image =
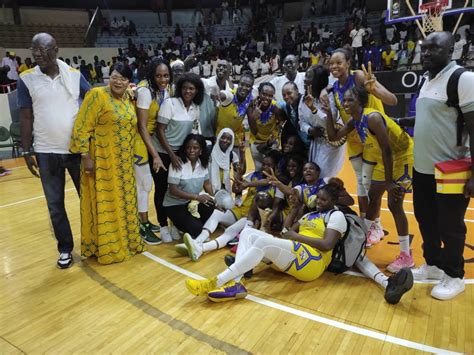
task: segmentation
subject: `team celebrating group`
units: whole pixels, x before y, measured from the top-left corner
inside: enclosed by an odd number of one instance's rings
[[[388,192],[388,206],[395,222],[401,252],[386,268],[393,276],[387,277],[359,249],[352,264],[384,289],[386,301],[395,305],[412,286],[414,278],[442,280],[433,288],[432,297],[448,300],[464,290],[462,249],[459,256],[460,230],[452,231],[450,238],[456,239],[456,247],[438,230],[437,241],[427,242],[423,228],[427,220],[419,221],[425,244],[425,264],[416,270],[411,252],[407,218],[403,206],[405,194],[411,192],[413,174],[431,175],[417,166],[417,134],[414,140],[392,119],[385,114],[383,105],[397,105],[397,97],[377,81],[370,65],[351,72],[352,52],[341,47],[331,54],[328,67],[313,66],[303,73],[298,71],[298,58],[287,54],[282,63],[283,75],[256,84],[252,73],[243,73],[235,85],[229,76],[229,64],[224,58],[217,61],[216,76],[204,79],[188,71],[192,57],[172,62],[151,61],[146,78],[135,87],[131,87],[132,71],[120,61],[111,67],[109,85],[90,88],[79,72],[56,58],[57,48],[53,37],[43,32],[33,37],[32,54],[38,66],[22,73],[18,85],[18,99],[21,115],[23,154],[30,170],[41,178],[60,254],[57,264],[60,269],[72,266],[73,237],[64,206],[65,169],[69,171],[81,200],[81,252],[84,257],[94,256],[102,264],[121,262],[145,250],[145,246],[181,241],[175,245],[176,252],[197,262],[208,252],[233,244],[235,256],[226,256],[227,269],[213,278],[202,280],[186,280],[186,287],[193,295],[207,295],[210,300],[218,302],[242,298],[248,294],[241,277],[252,277],[252,271],[261,261],[301,281],[314,281],[335,262],[335,248],[350,249],[348,241],[359,230],[363,231],[363,245],[369,249],[385,237],[380,218],[382,196]],[[432,33],[422,44],[427,70],[431,73],[420,93],[420,110],[430,110],[426,90],[456,65],[449,60],[452,37],[447,32]],[[357,180],[359,219],[349,207],[355,203],[338,175],[342,167],[346,149]],[[473,150],[474,94],[459,91],[459,103],[466,121],[466,139]],[[149,197],[153,186],[158,226],[149,221]],[[463,198],[464,213],[474,188],[469,180]],[[471,73],[461,76],[459,87],[474,83]],[[215,238],[211,238],[220,224],[225,231]],[[442,159],[457,158],[444,149]],[[245,161],[248,148],[253,163]],[[463,218],[455,222],[464,226],[464,241],[466,232]],[[448,254],[454,259],[447,261],[442,257]],[[34,155],[31,145],[34,134]],[[451,206],[460,204],[453,200]]]

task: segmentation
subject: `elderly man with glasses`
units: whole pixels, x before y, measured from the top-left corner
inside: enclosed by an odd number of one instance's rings
[[[79,99],[84,97],[90,86],[78,70],[72,68],[65,63],[57,59],[58,48],[55,39],[47,33],[38,33],[33,37],[31,50],[33,58],[38,65],[21,73],[17,88],[18,105],[20,109],[21,133],[21,139],[23,147],[23,156],[28,168],[34,176],[41,178],[43,188],[60,255],[56,266],[61,269],[69,268],[72,264],[73,236],[64,203],[65,173],[67,169],[79,194],[80,163],[81,159],[80,154],[71,154],[68,149],[74,123],[79,107]],[[31,145],[34,132],[34,151]]]

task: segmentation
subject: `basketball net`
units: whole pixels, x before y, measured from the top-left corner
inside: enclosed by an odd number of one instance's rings
[[[420,7],[424,12],[422,15],[422,25],[423,31],[427,34],[433,32],[439,31],[443,31],[443,15],[447,5],[447,1],[443,0],[427,3],[420,6]]]

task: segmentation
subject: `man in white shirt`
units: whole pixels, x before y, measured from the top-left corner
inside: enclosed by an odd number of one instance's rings
[[[452,60],[454,60],[461,66],[464,47],[467,43],[465,39],[461,38],[460,34],[456,34],[455,37],[454,50],[452,56]]]
[[[18,80],[18,63],[16,60],[16,56],[15,52],[11,51],[7,52],[7,56],[3,58],[0,67],[4,67],[8,66],[9,70],[7,74],[8,79],[12,81],[13,82]]]
[[[81,154],[69,154],[69,144],[75,119],[79,108],[79,99],[89,90],[90,86],[80,72],[70,67],[65,63],[56,59],[58,51],[55,39],[47,33],[39,33],[32,38],[32,56],[38,66],[27,70],[22,73],[18,82],[17,91],[18,105],[20,109],[21,133],[21,139],[23,147],[23,155],[28,168],[34,176],[40,177],[47,203],[60,255],[57,264],[57,268],[64,269],[70,267],[72,263],[73,238],[64,203],[65,171],[68,171],[79,194],[79,187]],[[34,131],[34,153],[30,147]]]
[[[474,73],[467,71],[460,75],[458,85],[459,107],[462,112],[465,125],[461,139],[457,143],[459,113],[454,107],[449,107],[446,102],[448,98],[447,87],[449,79],[454,72],[460,68],[450,57],[454,48],[453,35],[449,32],[434,32],[427,36],[421,46],[423,68],[427,70],[424,83],[419,91],[419,96],[416,103],[416,114],[414,138],[413,201],[415,214],[423,240],[423,253],[426,263],[413,271],[414,280],[441,280],[431,291],[431,297],[445,301],[453,298],[465,290],[464,273],[464,260],[463,256],[467,230],[464,219],[470,198],[474,198],[474,164],[471,168],[472,175],[464,185],[463,193],[447,194],[438,192],[435,176],[435,164],[458,159],[474,155],[474,90]]]
[[[298,58],[292,54],[288,54],[284,59],[282,64],[282,68],[284,75],[275,77],[270,81],[275,88],[275,100],[279,101],[283,101],[282,90],[283,87],[288,81],[293,82],[297,85],[299,92],[304,93],[304,83],[305,73],[300,73],[297,71],[299,64]]]
[[[356,24],[356,27],[350,32],[350,36],[352,39],[352,47],[354,50],[354,60],[357,56],[357,63],[356,68],[359,68],[363,61],[363,38],[365,33],[365,29],[360,26],[360,24]]]

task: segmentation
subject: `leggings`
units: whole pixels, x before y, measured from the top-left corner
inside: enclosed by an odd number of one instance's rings
[[[235,263],[226,270],[217,276],[218,282],[218,287],[234,279],[239,280],[244,273],[254,268],[265,258],[270,260],[278,269],[283,270],[287,269],[291,262],[295,259],[295,255],[292,253],[293,245],[292,241],[283,239],[276,238],[262,231],[251,228],[246,228],[240,234],[240,238],[236,256]]]
[[[146,164],[142,165],[138,165],[134,164],[135,172],[137,189],[137,193],[138,213],[144,213],[148,212],[148,206],[149,194],[152,189],[152,178],[150,166]]]
[[[168,154],[158,153],[164,165],[167,170],[161,169],[157,172],[153,171],[153,160],[151,156],[149,158],[149,162],[151,169],[152,176],[154,181],[155,188],[154,197],[154,203],[157,214],[157,218],[161,227],[168,226],[166,209],[163,206],[163,202],[165,194],[167,190],[168,184],[167,182],[168,178],[168,172],[171,161]]]

